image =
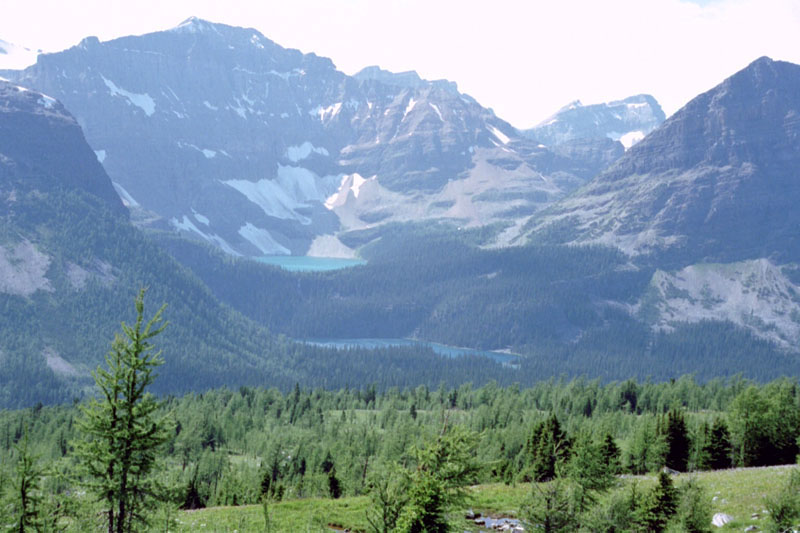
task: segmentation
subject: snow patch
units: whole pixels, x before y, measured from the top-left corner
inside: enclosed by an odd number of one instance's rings
[[[126,191],[122,185],[116,182],[112,182],[113,186],[121,200],[124,206],[129,208],[138,207],[140,204]]]
[[[376,180],[376,175],[366,179],[357,173],[342,176],[341,182],[337,191],[326,199],[324,205],[330,210],[345,204],[351,193],[354,198],[358,198],[361,191],[362,186],[369,181]]]
[[[491,125],[487,127],[491,133],[499,140],[504,144],[508,144],[510,142],[510,138],[504,134],[496,127]]]
[[[56,103],[55,99],[49,96],[42,94],[40,98],[37,101],[38,104],[47,109],[52,109]]]
[[[179,148],[189,148],[201,153],[202,153],[205,158],[210,159],[215,158],[218,152],[223,154],[229,157],[228,154],[220,150],[214,150],[203,148],[202,149],[194,144],[178,141],[177,144]]]
[[[192,221],[185,215],[184,215],[180,221],[174,217],[169,221],[176,229],[195,233],[207,241],[209,238],[206,234],[196,227]]]
[[[98,161],[102,164],[105,161],[107,154],[105,150],[95,150],[94,152]]]
[[[239,99],[235,99],[236,106],[230,105],[225,107],[233,111],[243,119],[247,119],[246,112],[246,108],[242,106]]]
[[[155,101],[146,93],[141,94],[137,93],[133,93],[118,87],[115,83],[101,75],[101,77],[109,90],[109,93],[113,96],[120,96],[126,98],[130,106],[131,104],[143,110],[148,117],[154,113],[155,109]]]
[[[439,108],[436,104],[430,103],[429,102],[430,107],[435,111],[441,121],[444,122],[444,120],[441,112]]]
[[[403,119],[405,119],[408,114],[413,110],[416,104],[417,103],[413,97],[411,97],[406,107],[404,112]]]
[[[192,210],[192,211],[194,218],[204,225],[209,226],[210,224],[210,220],[205,216],[200,214],[193,209]]]
[[[339,112],[342,106],[342,102],[338,102],[325,107],[317,106],[309,111],[308,113],[313,116],[318,116],[320,121],[323,121],[335,117]]]
[[[329,190],[336,186],[338,176],[327,176],[320,178],[314,172],[302,167],[278,165],[277,180],[263,179],[255,182],[247,180],[230,180],[221,182],[232,187],[244,195],[252,202],[259,206],[268,216],[288,220],[295,220],[305,225],[310,224],[311,220],[307,217],[297,212],[297,209],[310,207],[308,201],[323,202]]]
[[[284,81],[288,81],[289,77],[291,76],[291,72],[280,72],[273,70],[269,70],[269,74],[282,78]]]
[[[219,109],[219,108],[213,105],[209,102],[206,100],[207,101],[203,101],[204,106],[211,110],[216,111]]]
[[[290,250],[286,248],[273,239],[269,232],[265,229],[259,228],[248,222],[238,230],[239,235],[246,239],[259,249],[265,255],[290,255]]]
[[[619,141],[624,147],[626,151],[632,147],[632,146],[640,141],[645,137],[645,133],[641,131],[632,131],[620,136]]]
[[[250,40],[250,41],[256,48],[260,49],[264,49],[264,45],[261,43],[260,39],[257,35],[253,34]]]
[[[286,151],[285,156],[291,161],[296,163],[309,157],[311,153],[315,153],[326,156],[329,156],[329,152],[323,147],[315,147],[311,142],[307,141],[298,146],[289,146]]]

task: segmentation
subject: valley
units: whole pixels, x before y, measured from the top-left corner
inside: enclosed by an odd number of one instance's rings
[[[430,532],[487,530],[469,514],[518,520],[524,531],[707,531],[721,519],[720,530],[785,531],[800,523],[800,306],[800,65],[761,56],[669,113],[637,84],[627,97],[587,104],[575,99],[535,126],[520,129],[452,81],[373,66],[345,71],[314,51],[283,47],[259,30],[193,17],[167,29],[107,39],[88,36],[69,48],[45,53],[0,40],[0,527],[17,531],[313,531]]]

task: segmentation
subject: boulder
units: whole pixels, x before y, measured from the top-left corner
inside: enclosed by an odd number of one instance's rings
[[[721,527],[733,520],[733,516],[723,513],[715,513],[712,519],[712,525],[716,527]]]

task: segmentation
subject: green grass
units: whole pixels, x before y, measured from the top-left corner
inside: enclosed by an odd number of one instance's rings
[[[734,517],[734,521],[717,531],[740,531],[752,524],[764,529],[764,498],[777,492],[789,477],[791,467],[767,467],[763,468],[737,469],[675,476],[676,485],[691,476],[695,476],[712,500],[713,513],[725,513]],[[269,507],[271,527],[270,531],[279,532],[287,531],[304,532],[330,531],[332,527],[354,531],[366,531],[369,527],[365,516],[370,502],[366,496],[338,499],[304,499],[272,503]],[[262,506],[242,506],[238,507],[221,507],[178,513],[178,525],[170,527],[170,531],[247,532],[267,531]],[[530,484],[505,485],[501,484],[476,485],[470,489],[471,498],[469,508],[485,515],[516,517],[531,495]],[[655,476],[634,476],[619,480],[621,489],[635,480],[646,490],[655,482]],[[463,519],[460,511],[454,518],[460,531],[479,531],[475,524]],[[761,518],[751,518],[757,512]]]

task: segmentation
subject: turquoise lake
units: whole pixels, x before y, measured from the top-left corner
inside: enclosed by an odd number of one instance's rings
[[[518,367],[520,355],[516,354],[456,347],[432,342],[409,339],[402,339],[368,338],[366,339],[307,339],[300,342],[341,349],[355,347],[375,349],[379,348],[397,346],[417,346],[429,348],[438,354],[450,357],[459,357],[469,355],[476,355],[490,358],[506,366]]]
[[[264,256],[256,259],[258,261],[267,264],[280,267],[288,271],[299,272],[328,271],[341,269],[366,264],[366,261],[359,259],[353,259],[299,256]]]

